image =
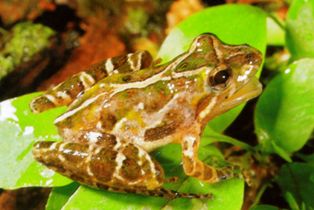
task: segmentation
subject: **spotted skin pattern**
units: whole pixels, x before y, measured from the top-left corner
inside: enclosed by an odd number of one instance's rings
[[[68,110],[56,119],[55,123],[64,141],[58,142],[39,141],[34,145],[33,152],[35,159],[52,169],[66,176],[83,184],[112,191],[134,193],[164,197],[170,199],[182,197],[189,198],[211,198],[211,194],[187,194],[164,189],[163,185],[166,181],[163,169],[159,163],[151,157],[149,153],[158,148],[171,143],[181,144],[183,168],[186,175],[194,177],[208,183],[213,183],[239,176],[234,167],[217,168],[204,164],[198,157],[201,134],[207,122],[216,116],[260,94],[262,86],[254,76],[262,61],[261,52],[247,45],[229,45],[222,43],[214,34],[202,34],[195,38],[188,51],[178,56],[168,63],[156,65],[148,52],[139,52],[106,60],[64,82],[33,100],[30,106],[34,112],[41,112],[57,106],[68,105]]]

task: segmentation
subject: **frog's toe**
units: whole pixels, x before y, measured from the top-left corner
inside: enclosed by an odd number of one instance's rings
[[[220,180],[224,180],[234,178],[243,178],[242,172],[240,167],[236,165],[230,165],[225,167],[217,169],[217,175],[219,179]]]
[[[167,178],[163,181],[166,183],[174,183],[178,181],[179,179],[179,177],[175,176]]]

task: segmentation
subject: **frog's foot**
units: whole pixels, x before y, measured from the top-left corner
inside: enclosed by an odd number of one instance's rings
[[[99,185],[98,188],[103,189],[114,192],[133,193],[142,195],[160,197],[170,200],[178,198],[200,199],[213,199],[213,194],[202,194],[186,193],[178,192],[176,191],[163,188],[157,188],[153,190],[148,190],[147,188],[139,187],[109,187],[105,185]]]
[[[179,177],[175,176],[167,178],[163,181],[166,183],[174,183],[178,181],[179,179]]]
[[[147,191],[147,193],[144,192],[140,194],[144,194],[148,195],[153,196],[163,197],[167,199],[185,198],[194,199],[213,199],[213,194],[203,194],[185,193],[179,192],[163,188],[159,188],[161,189],[150,190],[152,191]]]
[[[241,170],[236,166],[232,166],[232,165],[220,168],[212,166],[207,165],[198,159],[199,136],[188,135],[182,140],[183,156],[182,158],[183,162],[183,167],[186,174],[188,175],[209,183],[215,183],[224,180],[232,178],[238,178],[242,177],[241,174]]]
[[[231,165],[229,166],[228,166],[220,168],[216,168],[217,173],[219,180],[223,180],[233,178],[243,178],[240,167],[236,165]]]

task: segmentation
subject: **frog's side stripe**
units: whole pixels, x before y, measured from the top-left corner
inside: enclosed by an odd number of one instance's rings
[[[30,107],[33,112],[41,112],[49,109],[55,107],[69,104],[77,97],[79,93],[88,89],[100,80],[114,73],[128,72],[132,71],[136,71],[150,66],[152,61],[151,55],[146,51],[142,51],[130,54],[124,56],[120,56],[108,59],[99,63],[94,65],[89,69],[73,76],[69,79],[61,83],[44,94],[36,98],[31,102]]]
[[[200,119],[197,120],[201,121],[204,120],[210,113],[215,106],[217,102],[217,97],[213,97],[206,107],[201,111],[199,115],[198,115]]]

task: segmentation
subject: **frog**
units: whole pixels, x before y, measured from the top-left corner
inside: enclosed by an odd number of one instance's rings
[[[30,107],[33,112],[38,113],[60,106],[67,106],[67,110],[53,121],[63,141],[39,141],[34,144],[32,152],[36,160],[51,169],[84,185],[116,192],[132,193],[169,198],[210,198],[211,194],[198,194],[177,192],[163,187],[164,183],[169,182],[161,165],[151,154],[155,150],[169,144],[180,144],[182,149],[182,165],[184,173],[206,183],[217,183],[223,180],[240,177],[234,166],[220,167],[209,165],[200,160],[198,156],[200,145],[200,140],[205,127],[210,120],[235,107],[240,104],[258,96],[262,90],[262,86],[255,75],[262,63],[262,53],[257,49],[246,44],[233,45],[225,43],[212,33],[203,33],[194,38],[188,50],[165,63],[153,59],[148,51],[141,51],[107,59],[75,75],[32,100]]]

